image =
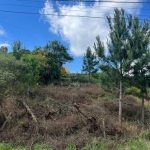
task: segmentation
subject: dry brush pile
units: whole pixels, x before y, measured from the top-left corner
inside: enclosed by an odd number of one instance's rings
[[[128,133],[131,133],[132,128],[129,128],[129,124],[127,124],[126,120],[135,121],[135,117],[139,118],[140,105],[135,103],[134,97],[129,96],[125,98],[125,103],[123,107],[124,115],[124,124],[121,126],[118,125],[118,103],[111,100],[105,100],[105,93],[99,86],[95,85],[83,85],[79,87],[71,87],[57,86],[39,87],[33,91],[31,97],[10,96],[1,102],[0,115],[0,142],[12,142],[18,144],[31,146],[36,143],[41,143],[46,144],[50,146],[54,149],[61,149],[65,148],[68,144],[75,145],[79,149],[84,146],[88,143],[99,143],[102,139],[120,140],[129,135]],[[133,125],[140,131],[141,127],[135,124]]]

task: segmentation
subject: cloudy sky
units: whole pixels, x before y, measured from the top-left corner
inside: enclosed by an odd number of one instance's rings
[[[58,40],[68,48],[70,54],[74,57],[75,61],[70,64],[65,64],[70,67],[71,72],[80,72],[82,67],[82,58],[88,46],[92,48],[95,41],[95,36],[100,35],[101,40],[106,43],[108,36],[109,31],[107,22],[106,17],[108,15],[113,15],[114,8],[124,8],[127,15],[128,14],[132,14],[137,16],[141,19],[150,19],[149,12],[150,8],[150,4],[145,4],[140,2],[147,2],[144,0],[130,0],[125,2],[124,0],[101,1],[99,2],[94,0],[89,2],[88,1],[84,2],[81,0],[77,2],[76,0],[72,1],[68,1],[60,0],[56,1],[52,0],[11,0],[11,2],[7,0],[0,0],[0,46],[4,45],[9,47],[9,51],[11,51],[11,47],[14,40],[20,40],[26,48],[32,50],[36,46],[44,46],[48,40]]]

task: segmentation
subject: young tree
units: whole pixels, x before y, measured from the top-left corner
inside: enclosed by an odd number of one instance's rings
[[[97,64],[98,66],[98,62],[94,53],[93,54],[90,47],[87,47],[86,52],[84,55],[83,60],[83,62],[82,71],[88,74],[89,78],[88,79],[90,83],[90,78],[91,74],[96,73],[98,71]]]
[[[130,66],[129,63],[131,62],[129,56],[129,52],[128,44],[127,40],[130,33],[131,23],[131,16],[128,16],[128,18],[125,17],[124,11],[122,8],[121,10],[115,9],[114,12],[114,16],[113,18],[109,16],[107,18],[109,26],[110,32],[109,30],[109,35],[110,39],[107,43],[108,49],[108,53],[106,56],[104,45],[100,40],[100,39],[99,35],[96,39],[98,43],[94,44],[94,48],[98,57],[99,57],[100,63],[101,61],[100,69],[105,72],[112,70],[112,73],[115,73],[110,76],[115,76],[115,77],[119,82],[120,95],[119,98],[119,123],[121,126],[122,122],[122,110],[123,90],[123,80],[125,80],[125,76],[127,75],[130,70]]]
[[[142,115],[141,120],[143,124],[144,122],[144,98],[147,97],[147,87],[150,86],[150,51],[149,47],[150,41],[150,24],[149,22],[145,20],[144,22],[139,21],[139,20],[136,16],[133,20],[132,24],[131,33],[133,33],[129,36],[128,40],[129,39],[130,46],[132,50],[131,57],[135,58],[134,59],[134,61],[132,65],[132,76],[133,74],[132,81],[133,81],[132,84],[138,88],[140,89],[140,96],[142,99]]]
[[[20,60],[20,58],[21,58],[23,54],[30,54],[30,51],[26,49],[26,48],[22,46],[22,44],[20,40],[17,40],[16,42],[15,40],[12,46],[12,48],[13,52],[12,52],[14,57],[18,60]]]

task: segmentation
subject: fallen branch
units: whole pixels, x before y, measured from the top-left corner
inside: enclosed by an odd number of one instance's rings
[[[79,104],[78,106],[75,102],[74,105],[74,106],[78,112],[84,116],[84,117],[88,119],[89,117],[84,114],[79,108]]]
[[[0,131],[4,131],[2,130],[4,129],[6,125],[9,121],[11,117],[11,113],[10,112],[8,116],[4,116],[6,117],[6,120],[0,129]]]
[[[96,124],[96,118],[94,116],[90,117],[89,117],[82,112],[79,107],[80,106],[75,103],[74,104],[74,105],[74,106],[78,112],[84,116],[87,120],[88,122]]]
[[[38,123],[38,122],[35,115],[33,113],[27,104],[23,101],[24,102],[22,102],[25,107],[31,116],[34,122],[37,123]]]
[[[55,121],[56,119],[52,117],[52,116],[56,115],[58,111],[50,110],[52,111],[47,111],[49,112],[45,114],[45,119],[48,120],[46,119],[51,119]]]

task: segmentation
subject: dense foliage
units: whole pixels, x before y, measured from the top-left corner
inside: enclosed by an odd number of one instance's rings
[[[24,46],[23,48],[21,41],[14,41],[12,48],[12,52],[7,53],[7,48],[5,47],[1,47],[0,50],[0,64],[1,62],[0,71],[0,88],[3,89],[7,90],[7,87],[9,86],[15,87],[18,82],[20,86],[27,87],[28,85],[28,91],[31,84],[32,86],[38,83],[43,84],[47,84],[51,83],[55,80],[60,80],[61,78],[61,74],[63,66],[66,62],[70,62],[73,61],[73,57],[70,56],[67,50],[67,48],[57,41],[51,41],[46,44],[46,46],[42,47],[37,47],[32,51],[27,50]]]

